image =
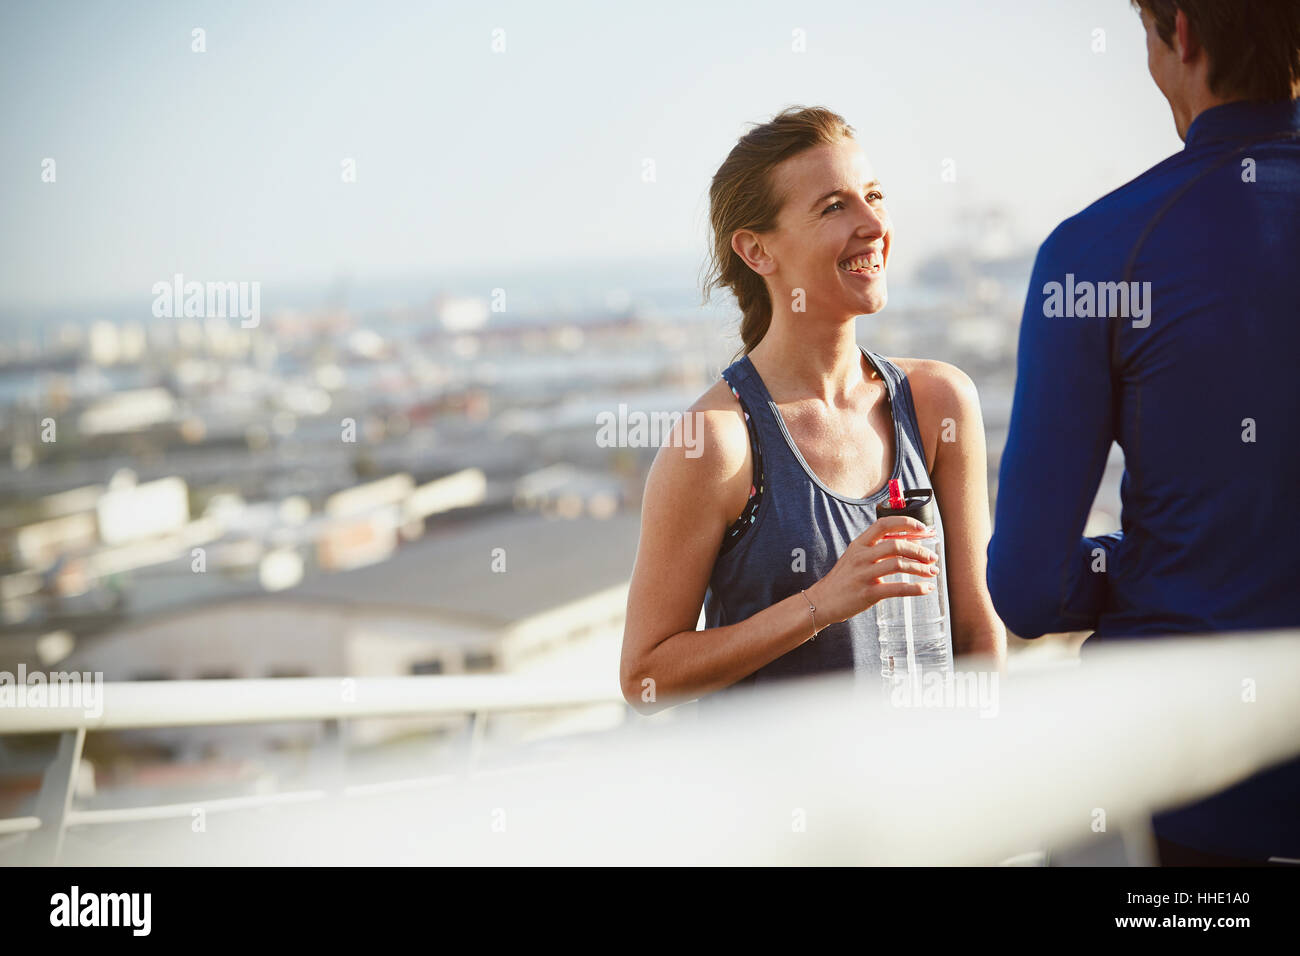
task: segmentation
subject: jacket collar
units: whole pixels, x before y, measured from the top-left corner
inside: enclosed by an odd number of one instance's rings
[[[1188,129],[1185,139],[1185,148],[1219,142],[1266,137],[1273,134],[1300,130],[1300,99],[1268,102],[1240,101],[1223,104],[1205,110],[1197,116]]]

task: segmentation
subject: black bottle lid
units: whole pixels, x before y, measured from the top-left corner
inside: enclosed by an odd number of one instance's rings
[[[904,502],[900,508],[896,497],[877,507],[876,513],[877,519],[889,516],[902,515],[916,519],[929,528],[933,528],[933,490],[929,488],[918,488],[902,491],[902,497]]]

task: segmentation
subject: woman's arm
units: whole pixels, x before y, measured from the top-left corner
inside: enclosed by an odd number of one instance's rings
[[[646,715],[726,687],[803,643],[813,636],[813,617],[802,594],[796,594],[738,623],[697,632],[698,616],[727,525],[742,511],[750,487],[752,467],[748,432],[739,409],[709,407],[722,401],[713,388],[685,414],[694,416],[693,449],[682,440],[684,418],[678,422],[650,468],[643,499],[640,537],[629,593],[619,676],[626,701]]]
[[[968,375],[950,364],[931,360],[895,359],[907,374],[942,519],[954,655],[989,655],[996,659],[1001,670],[1005,667],[1006,631],[993,605],[986,583],[987,548],[992,533],[988,497],[986,441],[977,389]]]

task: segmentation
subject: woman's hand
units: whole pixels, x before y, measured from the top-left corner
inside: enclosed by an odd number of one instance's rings
[[[843,621],[887,598],[927,594],[935,588],[938,573],[937,554],[912,540],[894,535],[910,534],[925,535],[927,530],[919,520],[900,515],[881,518],[853,540],[828,573],[805,591],[816,606],[815,616],[819,627]],[[917,575],[918,581],[880,582],[881,577],[898,573]]]

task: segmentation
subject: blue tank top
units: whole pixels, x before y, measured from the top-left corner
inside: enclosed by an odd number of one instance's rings
[[[869,498],[849,498],[830,489],[812,472],[789,433],[777,407],[748,356],[743,356],[721,373],[749,414],[755,462],[762,461],[761,494],[749,527],[715,561],[703,604],[706,629],[740,622],[813,584],[830,570],[851,541],[876,522],[876,508],[888,499],[888,481]],[[853,685],[870,691],[880,683],[880,663],[875,607],[844,621],[824,626],[817,636],[762,667],[739,682],[700,699],[701,706],[740,695],[768,682],[835,672],[853,672]],[[886,385],[894,428],[895,462],[890,478],[901,480],[903,489],[932,488],[907,377],[893,362],[859,346]],[[943,535],[937,494],[933,514],[941,546]],[[941,567],[938,583],[947,608],[946,568]]]

